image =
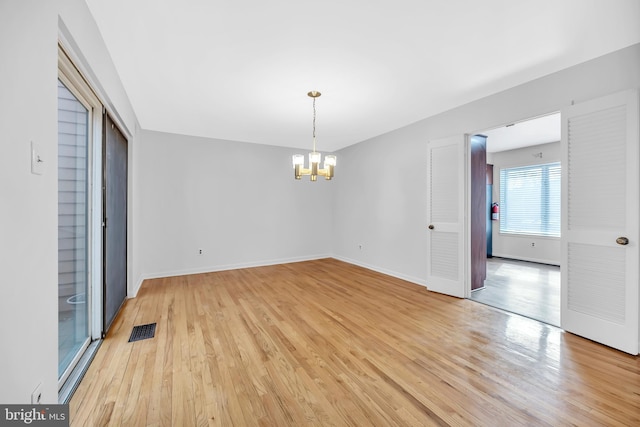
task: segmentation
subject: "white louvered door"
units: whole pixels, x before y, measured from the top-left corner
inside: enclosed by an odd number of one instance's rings
[[[632,354],[638,354],[639,329],[639,213],[640,183],[638,170],[640,162],[639,149],[639,115],[637,91],[627,91],[572,106],[563,111],[562,136],[563,155],[562,262],[562,282],[561,327],[568,331]]]
[[[428,161],[427,204],[428,226],[427,235],[428,249],[427,272],[427,286],[429,290],[461,298],[465,297],[464,286],[464,196],[465,158],[464,151],[465,139],[464,135],[451,137],[428,142]]]

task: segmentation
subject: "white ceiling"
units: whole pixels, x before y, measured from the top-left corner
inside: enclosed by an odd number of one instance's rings
[[[487,152],[497,152],[525,147],[535,145],[560,141],[561,137],[561,117],[560,113],[556,113],[532,119],[485,131],[478,133],[487,136]]]
[[[317,102],[317,134],[319,151],[333,151],[390,131],[463,104],[636,43],[640,42],[640,0],[348,0],[309,1],[305,0],[87,0],[143,129],[299,148],[311,149],[312,101],[305,93],[315,89],[323,93]]]

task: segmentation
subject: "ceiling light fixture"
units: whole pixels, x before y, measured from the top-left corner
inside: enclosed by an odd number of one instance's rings
[[[317,175],[324,176],[326,180],[331,180],[334,175],[334,168],[336,164],[336,155],[325,155],[324,164],[322,169],[319,169],[322,155],[316,151],[316,98],[320,97],[321,93],[317,91],[310,91],[307,95],[313,99],[313,151],[309,155],[309,168],[304,168],[304,155],[300,154],[296,154],[292,156],[293,166],[294,167],[295,179],[300,180],[302,175],[309,175],[311,181],[317,181]]]

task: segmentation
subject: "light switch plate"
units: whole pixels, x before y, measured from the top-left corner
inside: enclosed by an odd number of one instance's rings
[[[42,403],[42,383],[39,383],[35,389],[32,393],[31,398],[31,403],[34,404],[38,404],[38,405]]]
[[[40,175],[44,174],[45,168],[45,163],[40,151],[38,143],[31,141],[31,170],[32,174]]]

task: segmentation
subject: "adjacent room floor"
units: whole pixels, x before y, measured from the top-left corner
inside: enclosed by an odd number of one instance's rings
[[[487,259],[487,278],[485,282],[485,288],[472,292],[471,296],[472,300],[540,321],[555,326],[560,326],[560,267],[544,264],[495,257]]]

